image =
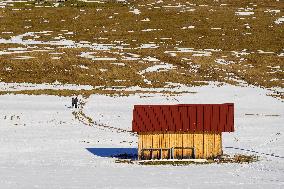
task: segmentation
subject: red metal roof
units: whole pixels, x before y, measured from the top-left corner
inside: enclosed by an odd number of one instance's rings
[[[190,104],[168,105],[135,105],[133,111],[132,132],[144,132],[163,131],[204,132],[234,132],[234,103],[227,103],[225,104]]]

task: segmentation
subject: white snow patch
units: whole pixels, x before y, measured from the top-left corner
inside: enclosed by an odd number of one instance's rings
[[[62,58],[60,57],[51,57],[51,59],[56,60],[58,60]]]
[[[169,38],[164,37],[159,39],[163,40],[171,40],[173,38]]]
[[[166,51],[164,52],[169,54],[178,52],[185,53],[192,53],[192,56],[211,56],[212,54],[212,52],[221,51],[220,49],[208,49],[200,50],[196,50],[193,48],[175,48],[178,50],[174,51]]]
[[[261,50],[257,50],[258,53],[261,54],[276,54],[273,52],[269,52]]]
[[[194,29],[196,27],[192,25],[189,26],[180,28],[184,30],[185,29]]]
[[[276,9],[278,10],[268,9],[265,11],[264,12],[273,13],[277,14],[275,13],[280,13],[280,10]]]
[[[13,35],[10,39],[6,39],[0,38],[0,44],[19,44],[27,46],[34,45],[46,45],[57,46],[61,46],[65,48],[89,48],[95,50],[102,50],[119,49],[123,49],[123,46],[120,46],[116,44],[106,44],[90,43],[82,42],[82,43],[71,40],[61,39],[63,37],[60,37],[60,40],[49,41],[45,41],[35,40],[37,38],[39,38],[39,36],[35,34],[47,34],[53,31],[44,31],[42,32],[28,32],[20,35],[14,36]],[[22,39],[25,37],[33,37],[34,39]],[[69,30],[65,30],[63,31],[67,31]]]
[[[152,62],[156,62],[161,61],[159,59],[152,57],[148,56],[148,57],[142,59],[142,60]]]
[[[243,49],[242,51],[231,51],[234,56],[238,57],[251,54],[250,52],[247,52],[247,49]]]
[[[134,10],[128,11],[136,15],[138,15],[142,12],[138,9],[136,8],[132,9]]]
[[[73,35],[75,33],[73,32],[67,32],[63,34],[67,35]]]
[[[117,58],[109,57],[96,57],[91,60],[104,61],[112,61],[117,60]]]
[[[169,52],[168,54],[173,57],[177,56],[177,53],[173,52]]]
[[[94,52],[81,52],[81,54],[79,56],[83,58],[86,58],[91,59],[95,61],[104,61],[117,60],[117,58],[107,57],[97,57],[92,54],[97,54]]]
[[[161,31],[163,29],[157,29],[153,28],[155,29],[147,28],[149,29],[144,29],[140,31],[145,32],[157,31]]]
[[[81,54],[79,56],[83,58],[85,58],[92,59],[96,57],[92,54],[95,54],[95,52],[81,52]]]
[[[155,44],[150,44],[152,43],[148,44],[141,44],[140,47],[141,49],[154,48],[158,48],[159,46]]]
[[[215,61],[216,63],[226,65],[235,63],[236,62],[230,61],[229,61],[222,59],[216,59]]]
[[[254,10],[252,9],[239,9],[239,11],[235,12],[235,15],[242,16],[247,16],[252,15],[255,13],[249,10]]]
[[[149,67],[144,70],[140,71],[139,74],[142,75],[147,72],[157,72],[166,71],[176,68],[176,66],[171,65],[173,64],[166,63],[163,63]]]
[[[125,64],[123,63],[111,63],[109,64],[120,66],[125,66]]]
[[[5,71],[9,71],[14,70],[10,67],[7,67],[6,66]]]
[[[146,22],[149,22],[151,20],[148,18],[146,18],[140,21]]]
[[[0,91],[14,91],[33,90],[44,90],[48,89],[55,90],[92,90],[93,88],[93,87],[89,85],[85,85],[67,84],[63,84],[59,82],[49,83],[36,84],[30,83],[10,83],[0,82]]]
[[[279,18],[273,22],[276,24],[280,24],[284,23],[284,17],[281,17]]]
[[[84,65],[79,65],[78,67],[82,68],[83,69],[88,69],[90,68]]]
[[[36,57],[28,56],[18,56],[16,57],[11,59],[23,60],[32,59]]]

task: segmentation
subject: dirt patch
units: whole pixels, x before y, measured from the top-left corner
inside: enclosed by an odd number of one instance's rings
[[[195,164],[196,165],[209,164],[218,163],[216,164],[231,163],[236,163],[240,164],[247,163],[252,163],[258,161],[260,161],[259,160],[258,156],[248,155],[241,154],[237,154],[233,156],[225,155],[214,158],[216,159],[200,160],[193,160],[195,159],[189,160],[163,160],[143,161],[139,161],[127,158],[121,158],[115,161],[117,163],[140,164],[138,165],[163,165],[182,166]]]

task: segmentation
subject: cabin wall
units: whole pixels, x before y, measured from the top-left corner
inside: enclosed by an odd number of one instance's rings
[[[206,133],[198,132],[200,133],[184,132],[156,132],[148,133],[150,132],[145,133],[141,132],[143,133],[138,133],[138,155],[140,159],[147,159],[151,159],[150,152],[145,150],[143,158],[141,156],[141,149],[150,148],[161,148],[184,147],[195,147],[195,158],[213,158],[217,156],[222,154],[222,133]],[[188,149],[178,149],[174,151],[175,158],[184,159],[192,157],[192,150]],[[160,151],[153,151],[153,159],[160,159]],[[163,156],[162,157],[163,159],[167,159],[169,154],[168,151],[162,151]]]

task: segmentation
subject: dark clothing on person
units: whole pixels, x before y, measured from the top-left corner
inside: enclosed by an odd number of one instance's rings
[[[72,109],[74,107],[75,103],[74,102],[74,98],[72,96]]]
[[[79,98],[75,97],[74,102],[75,108],[79,107],[78,106],[78,99]]]

